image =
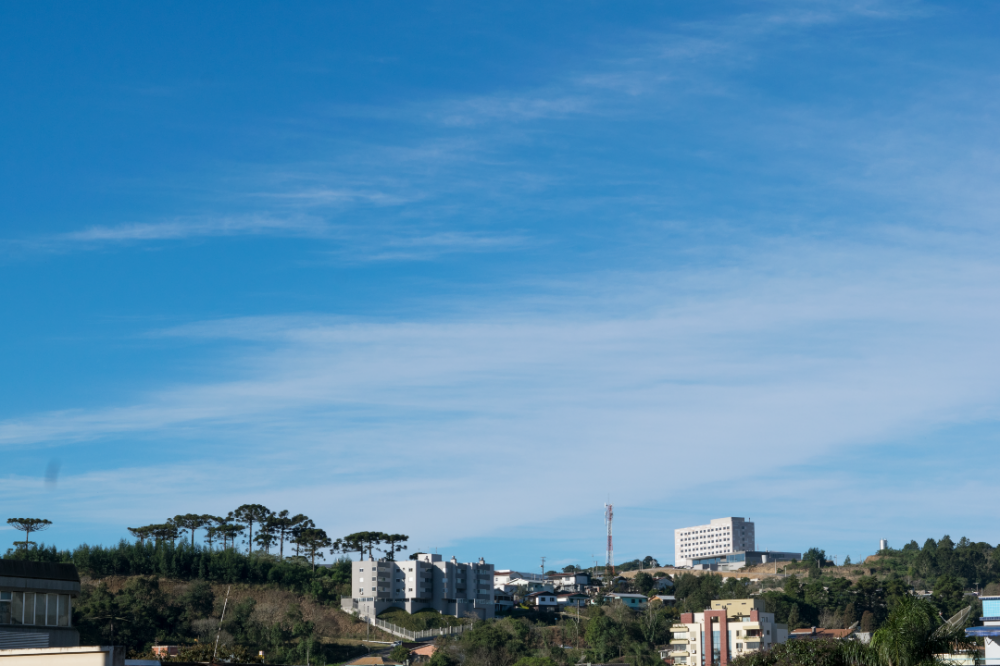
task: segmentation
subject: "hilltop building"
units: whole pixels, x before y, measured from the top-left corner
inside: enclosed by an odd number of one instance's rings
[[[693,566],[695,558],[724,555],[738,552],[755,551],[754,523],[739,517],[712,519],[709,524],[675,529],[675,563],[681,566]]]
[[[341,605],[346,612],[355,612],[364,617],[374,617],[391,608],[401,608],[411,613],[432,608],[442,614],[465,617],[472,612],[482,619],[494,618],[495,606],[493,582],[495,569],[481,558],[477,563],[458,563],[454,557],[449,561],[442,561],[441,555],[420,553],[416,560],[397,561],[381,559],[352,562],[352,597],[342,598]]]

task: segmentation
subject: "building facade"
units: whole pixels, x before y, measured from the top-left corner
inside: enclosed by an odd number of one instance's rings
[[[80,594],[80,580],[75,566],[70,564],[42,563],[0,559],[0,649],[37,648],[66,648],[79,646],[79,633],[72,625],[72,608],[75,598]]]
[[[766,649],[788,640],[788,626],[775,623],[774,615],[764,611],[764,601],[760,599],[740,599],[736,600],[712,600],[712,608],[701,613],[682,613],[680,622],[671,626],[672,637],[670,650],[667,655],[673,664],[708,666],[725,666],[738,656]]]
[[[698,557],[715,556],[738,552],[755,551],[754,523],[739,517],[712,519],[709,524],[675,529],[675,563],[679,566],[692,566],[694,559]]]
[[[1000,596],[981,596],[983,615],[980,619],[984,625],[965,629],[966,636],[972,638],[984,638],[984,644],[984,666],[1000,666]]]
[[[416,560],[365,560],[352,563],[352,597],[342,598],[341,605],[346,612],[355,612],[364,617],[374,617],[391,608],[400,608],[412,613],[426,609],[432,609],[443,614],[464,617],[474,614],[484,620],[495,616],[494,586],[494,566],[480,559],[478,563],[460,563],[454,558],[444,562],[440,555],[420,553]]]

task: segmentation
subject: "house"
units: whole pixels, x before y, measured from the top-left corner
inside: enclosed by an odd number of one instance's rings
[[[545,582],[545,577],[539,574],[528,573],[511,570],[494,570],[494,587],[500,587],[508,585],[515,579],[520,579],[528,581]]]
[[[587,595],[580,592],[561,592],[556,594],[557,599],[557,603],[560,608],[566,608],[567,606],[571,606],[581,608],[585,607],[588,603],[590,598]]]
[[[826,639],[841,640],[853,635],[859,624],[856,622],[848,628],[844,629],[826,629],[814,627],[798,629],[792,630],[789,634],[789,640],[813,640]]]
[[[580,592],[590,584],[590,575],[585,572],[565,572],[567,573],[552,574],[547,577],[547,581],[553,585],[555,590]]]
[[[674,605],[676,601],[675,595],[655,595],[649,598],[649,603],[656,601],[658,601],[665,605]]]
[[[634,610],[642,610],[646,608],[648,604],[648,600],[646,596],[638,593],[623,593],[615,592],[606,595],[604,598],[606,602],[620,602],[624,604],[628,607]]]
[[[558,605],[556,593],[549,591],[539,591],[527,594],[524,598],[523,603],[532,609],[542,612],[552,612],[558,610]]]
[[[522,588],[526,592],[536,592],[541,591],[554,592],[554,586],[550,581],[541,580],[518,578],[511,578],[508,583],[498,586],[498,588],[510,593],[513,593]]]
[[[495,613],[497,614],[506,613],[512,610],[514,605],[513,595],[499,588],[494,590]]]
[[[419,661],[425,661],[430,659],[437,650],[437,646],[433,644],[424,644],[421,646],[410,650],[408,663],[413,664]]]
[[[786,625],[776,623],[773,613],[764,612],[764,601],[760,599],[739,599],[735,600],[712,600],[711,609],[700,613],[682,613],[680,621],[673,624],[670,629],[672,633],[671,648],[665,657],[673,664],[695,664],[710,663],[725,666],[737,657],[770,648],[774,645],[788,641],[788,630]]]
[[[0,646],[6,649],[31,648],[59,648],[78,647],[80,642],[79,632],[72,626],[72,607],[75,599],[80,593],[80,580],[74,564],[33,562],[18,560],[2,559],[0,563]]]
[[[674,583],[669,577],[665,577],[655,579],[654,585],[655,589],[661,591],[672,590],[674,587]]]
[[[153,654],[160,657],[169,656],[173,657],[178,655],[180,650],[180,646],[174,645],[153,645],[151,649]]]

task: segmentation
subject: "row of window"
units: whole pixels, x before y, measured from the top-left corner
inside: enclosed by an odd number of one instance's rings
[[[67,595],[33,593],[29,592],[20,592],[0,591],[0,624],[11,625],[59,626],[66,627],[70,626],[71,608],[71,597]]]

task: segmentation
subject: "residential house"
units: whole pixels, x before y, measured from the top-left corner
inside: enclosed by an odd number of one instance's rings
[[[553,585],[556,591],[573,592],[580,592],[590,585],[590,575],[585,572],[569,572],[565,573],[552,574],[547,577],[547,581]]]
[[[579,608],[583,608],[589,603],[590,597],[582,592],[561,592],[556,594],[558,606],[562,609],[571,606]]]
[[[789,640],[815,640],[826,639],[841,640],[853,635],[859,624],[856,622],[848,628],[844,629],[826,629],[814,627],[797,629],[790,631],[789,636]]]
[[[512,594],[507,592],[497,587],[494,591],[495,614],[498,614],[510,612],[514,606],[514,600]]]
[[[558,610],[558,603],[556,593],[549,591],[538,591],[527,594],[524,598],[523,603],[532,609],[541,612],[552,612]]]
[[[636,593],[626,593],[614,592],[608,594],[604,597],[605,601],[610,603],[619,602],[634,610],[642,610],[646,608],[648,604],[648,599],[645,595]]]
[[[649,603],[657,601],[665,605],[674,605],[676,601],[675,595],[655,595],[649,598]]]
[[[663,591],[672,590],[674,587],[674,583],[669,577],[664,577],[655,579],[654,588],[659,591]]]

